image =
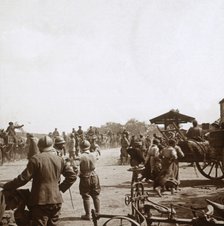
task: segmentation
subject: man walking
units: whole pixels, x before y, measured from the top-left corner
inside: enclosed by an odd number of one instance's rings
[[[53,147],[53,140],[49,136],[45,136],[40,138],[38,142],[38,147],[40,151],[40,154],[37,154],[30,158],[26,168],[24,170],[18,177],[7,183],[2,187],[6,190],[14,190],[24,185],[32,179],[32,183],[31,194],[29,198],[29,204],[31,211],[31,218],[33,226],[57,226],[62,203],[62,196],[60,192],[64,192],[76,181],[77,177],[76,173],[72,169],[71,167],[67,165],[63,159],[57,155]],[[60,179],[61,173],[65,178],[60,184]]]
[[[93,200],[94,207],[97,215],[100,211],[100,202],[99,198],[100,190],[101,190],[98,176],[95,171],[96,158],[90,151],[90,143],[86,140],[84,140],[80,145],[81,151],[82,153],[80,157],[80,182],[79,187],[81,196],[82,196],[85,213],[86,214],[81,216],[81,219],[86,220],[90,220],[90,196]]]

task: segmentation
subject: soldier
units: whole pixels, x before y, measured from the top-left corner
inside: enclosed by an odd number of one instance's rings
[[[60,157],[56,155],[53,146],[53,140],[49,136],[45,136],[40,138],[38,142],[38,146],[40,150],[40,154],[35,155],[31,157],[25,169],[18,177],[11,181],[3,185],[3,190],[14,190],[24,185],[29,181],[32,180],[32,184],[31,193],[28,203],[31,210],[31,215],[32,225],[39,226],[45,225],[52,226],[57,226],[62,203],[62,196],[60,192],[64,192],[77,180],[77,175],[70,166],[66,165],[65,161]],[[61,173],[65,178],[59,185]]]
[[[16,126],[12,123],[14,122],[9,122],[9,126],[7,127],[6,132],[8,136],[8,140],[10,136],[13,137],[14,143],[15,141],[16,146],[18,146],[18,138],[17,138],[15,129],[18,129],[23,127],[25,125],[17,126]]]
[[[81,142],[80,146],[82,154],[81,153],[80,160],[80,182],[79,187],[81,196],[82,196],[85,213],[86,214],[81,216],[81,219],[86,220],[90,220],[90,197],[92,198],[96,214],[100,214],[100,202],[99,198],[100,190],[101,190],[100,185],[99,178],[95,171],[96,159],[94,155],[90,152],[90,143],[86,140],[85,140]]]
[[[57,155],[61,157],[66,155],[65,145],[65,141],[61,136],[57,136],[56,138],[55,136],[54,147],[57,153]]]
[[[56,136],[60,136],[60,135],[58,131],[56,127],[52,134],[55,139]]]
[[[83,135],[83,131],[81,126],[79,126],[77,131],[77,135],[80,137],[84,136]]]
[[[90,152],[94,153],[95,154],[97,159],[98,159],[101,154],[99,145],[96,143],[96,141],[97,137],[95,136],[93,136],[93,137],[90,148]]]
[[[71,133],[75,136],[76,135],[76,131],[75,128],[72,128],[72,132]]]
[[[69,143],[68,141],[68,146],[69,158],[73,160],[74,160],[76,156],[76,144],[75,135],[72,133],[71,132]]]
[[[90,126],[89,129],[86,134],[87,135],[87,139],[90,141],[95,134],[95,132],[92,126]]]

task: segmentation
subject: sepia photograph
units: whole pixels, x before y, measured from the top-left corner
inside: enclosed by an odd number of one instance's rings
[[[224,32],[224,0],[0,0],[0,225],[5,226],[161,226],[175,225],[210,226],[224,225]]]

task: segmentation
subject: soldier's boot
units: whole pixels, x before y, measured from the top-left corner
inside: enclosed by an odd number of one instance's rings
[[[97,196],[93,198],[93,201],[96,214],[99,214],[100,212],[100,201],[98,196]]]
[[[90,212],[90,199],[83,199],[83,203],[85,212],[85,215],[83,215],[82,214],[81,219],[86,220],[90,220],[91,219]]]

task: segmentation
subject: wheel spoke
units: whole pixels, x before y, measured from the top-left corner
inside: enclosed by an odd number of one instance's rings
[[[221,170],[224,175],[224,171],[223,164],[220,160],[218,163],[219,163],[220,167]]]
[[[206,162],[202,162],[204,163],[202,169],[203,171],[210,165]]]
[[[213,161],[213,163],[209,171],[208,175],[210,176],[213,168],[214,168],[215,163]]]

